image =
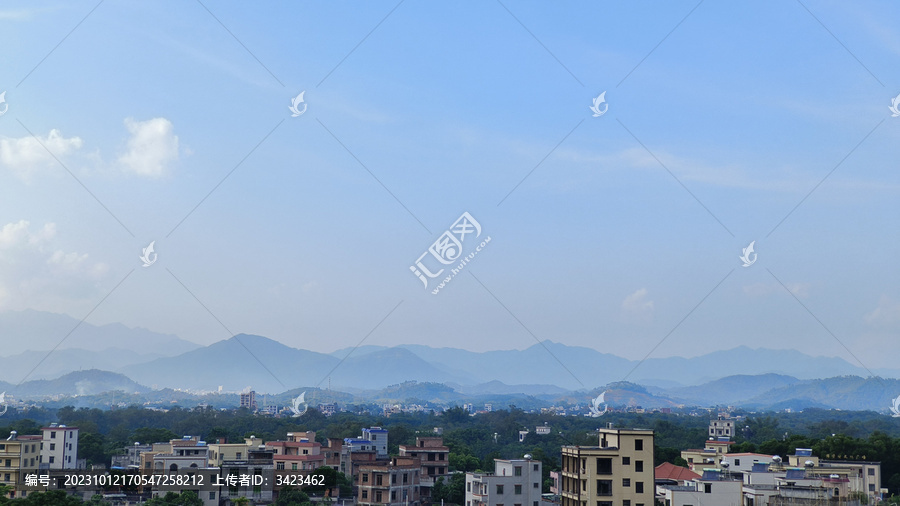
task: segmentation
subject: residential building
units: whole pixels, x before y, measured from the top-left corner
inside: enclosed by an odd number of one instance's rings
[[[246,408],[252,411],[257,410],[256,391],[251,390],[247,392],[242,392],[240,395],[240,408]]]
[[[735,420],[725,416],[719,415],[716,420],[710,420],[708,434],[709,436],[717,439],[722,437],[730,439],[735,435],[734,430]]]
[[[696,473],[685,467],[677,466],[668,462],[664,462],[654,469],[654,482],[657,487],[668,485],[684,486],[697,479],[701,478],[701,475]]]
[[[494,459],[495,468],[493,474],[471,473],[466,473],[466,506],[540,506],[541,497],[542,463],[531,459],[504,460]]]
[[[708,467],[717,467],[720,460],[725,454],[729,453],[729,447],[735,443],[725,438],[718,439],[710,438],[706,443],[704,449],[690,449],[681,451],[681,457],[687,462],[690,469],[696,472]]]
[[[325,465],[333,468],[336,470],[340,470],[341,462],[341,453],[343,440],[339,438],[327,438],[325,446],[323,446],[321,451],[325,456]]]
[[[362,439],[370,441],[373,448],[376,452],[377,458],[388,458],[388,431],[380,427],[362,428]]]
[[[360,506],[420,506],[419,485],[419,472],[420,462],[418,458],[410,457],[394,457],[390,461],[361,465],[357,481],[356,504]]]
[[[276,470],[299,471],[311,471],[325,464],[326,457],[321,451],[321,444],[314,440],[315,432],[304,432],[302,433],[287,433],[287,441],[266,441],[265,448],[274,452],[273,461]]]
[[[69,427],[54,423],[47,427],[42,428],[42,440],[40,454],[40,468],[53,470],[60,469],[73,469],[77,468],[78,435],[79,431],[78,427]]]
[[[562,448],[562,468],[559,485],[561,506],[639,506],[652,506],[654,502],[654,434],[653,430],[605,428],[599,430],[599,446],[566,446]]]
[[[275,481],[275,450],[267,448],[267,444],[258,448],[248,448],[245,458],[237,460],[226,460],[221,463],[220,483],[227,482],[225,477],[232,476],[231,480],[237,480],[237,486],[228,485],[221,488],[221,500],[228,500],[230,505],[238,497],[245,497],[250,500],[250,504],[268,504],[272,503]],[[241,477],[251,478],[242,484],[240,481]]]
[[[443,437],[417,437],[414,445],[399,445],[399,455],[417,458],[420,463],[419,486],[419,493],[421,501],[426,504],[431,502],[431,492],[437,477],[446,476],[445,481],[449,478],[448,474],[449,468],[449,447],[443,445]]]
[[[5,440],[0,440],[0,485],[6,485],[12,487],[8,498],[24,497],[23,483],[20,483],[21,470],[29,468],[28,463],[39,457],[39,443],[32,441],[23,441],[18,438],[16,431],[11,431],[9,438]]]
[[[152,451],[152,445],[143,445],[136,441],[132,446],[125,447],[122,454],[112,456],[111,465],[112,468],[125,469],[140,469],[141,458],[141,454],[147,452]]]
[[[208,445],[209,449],[209,466],[220,467],[226,461],[239,461],[247,458],[249,449],[257,449],[264,441],[252,434],[249,438],[245,438],[243,443],[227,443],[227,440],[223,438],[218,439],[216,443]]]
[[[700,478],[692,480],[686,485],[669,485],[662,487],[662,495],[667,506],[743,506],[743,496],[742,481],[726,475],[721,469],[706,469]]]
[[[535,431],[536,435],[549,435],[551,432],[551,428],[545,421],[545,424],[540,426],[536,426]]]

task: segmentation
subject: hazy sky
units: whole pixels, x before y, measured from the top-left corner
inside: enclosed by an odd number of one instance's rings
[[[900,7],[896,2],[778,1],[751,2],[424,2],[131,2],[6,2],[0,10],[0,92],[5,92],[0,132],[0,309],[58,311],[97,324],[121,322],[207,344],[240,332],[261,334],[297,347],[323,351],[364,344],[420,343],[477,350],[526,348],[539,339],[591,347],[630,358],[696,355],[742,344],[837,356],[872,367],[893,366],[900,351],[900,235],[896,232],[900,203],[900,121],[888,108],[900,92]],[[409,268],[466,211],[490,240],[453,280],[433,295],[439,276],[425,286]],[[144,268],[139,256],[153,240],[158,261]],[[746,268],[739,257],[752,240],[757,261]],[[592,101],[605,90],[604,115],[593,116]],[[432,272],[442,266],[429,252],[422,262]],[[475,250],[474,231],[462,243],[464,255]],[[297,117],[288,108],[304,92]]]

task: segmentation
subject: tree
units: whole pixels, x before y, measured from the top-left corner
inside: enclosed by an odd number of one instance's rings
[[[231,499],[232,504],[236,506],[246,506],[251,503],[250,502],[248,498],[243,496],[241,496]]]
[[[203,506],[203,502],[195,492],[191,491],[184,491],[179,494],[174,492],[169,492],[163,497],[155,497],[144,503],[148,506]]]
[[[152,444],[158,442],[166,442],[178,438],[177,434],[168,429],[142,427],[135,430],[132,434],[132,440],[144,444]]]
[[[451,503],[460,505],[465,504],[465,493],[466,473],[458,472],[452,475],[450,479],[449,484],[447,487],[446,500]]]
[[[307,494],[301,490],[290,487],[286,487],[279,492],[277,498],[273,504],[273,506],[300,506],[310,502]]]

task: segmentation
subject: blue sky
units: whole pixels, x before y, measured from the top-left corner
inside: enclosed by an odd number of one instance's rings
[[[900,328],[900,238],[896,232],[900,186],[900,117],[891,117],[890,101],[900,93],[900,7],[890,2],[646,2],[642,3],[430,2],[303,3],[163,2],[7,2],[0,10],[0,86],[9,108],[0,120],[0,309],[55,311],[97,324],[122,322],[208,344],[239,332],[266,335],[292,346],[324,351],[364,344],[418,343],[480,350],[526,348],[538,338],[594,348],[630,358],[697,355],[742,344],[837,356],[870,368],[894,366]],[[476,218],[492,241],[436,296],[408,268],[464,211]],[[138,257],[152,240],[159,260],[145,269]],[[591,101],[605,90],[608,112],[593,118]],[[753,240],[758,262],[744,268],[738,257]],[[291,118],[291,99],[303,91],[307,111]]]

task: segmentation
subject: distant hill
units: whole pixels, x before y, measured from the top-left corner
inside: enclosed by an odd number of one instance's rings
[[[62,314],[31,310],[0,312],[0,341],[3,345],[0,351],[4,356],[14,355],[29,351],[34,351],[75,348],[92,351],[99,351],[111,349],[126,349],[133,353],[160,356],[171,356],[198,348],[197,344],[181,339],[173,335],[156,333],[142,328],[129,328],[118,323],[96,326]]]
[[[24,379],[32,380],[54,378],[66,373],[80,370],[93,369],[105,369],[119,368],[152,360],[161,357],[157,354],[141,354],[127,350],[117,349],[110,349],[99,351],[73,349],[58,349],[52,352],[44,351],[27,351],[19,354],[6,357],[0,357],[0,379],[16,383],[20,382]]]
[[[800,380],[791,376],[770,373],[759,375],[738,375],[730,376],[696,386],[669,389],[665,393],[686,403],[707,406],[724,404],[731,405],[759,396],[771,390],[800,383]]]
[[[112,391],[121,391],[127,393],[148,393],[149,389],[135,382],[123,375],[106,371],[94,370],[73,372],[52,380],[39,380],[27,381],[18,386],[9,385],[6,392],[18,398],[63,395],[95,395]]]
[[[864,378],[856,376],[842,376],[823,379],[810,380],[774,389],[742,402],[742,406],[761,409],[778,409],[783,406],[790,407],[795,410],[815,407],[829,409],[886,411],[891,405],[891,401],[900,391],[900,379]]]
[[[695,385],[734,375],[787,374],[800,379],[813,379],[828,375],[868,375],[867,371],[838,357],[813,357],[794,350],[753,349],[743,346],[690,358],[679,357],[651,358],[642,362],[630,360],[589,348],[566,345],[549,341],[544,341],[523,350],[507,350],[476,352],[452,348],[434,348],[423,345],[402,345],[397,347],[409,350],[427,362],[439,364],[442,370],[467,377],[460,385],[471,385],[497,381],[507,384],[547,384],[570,390],[585,390],[627,378],[635,382],[646,380],[658,385],[673,381],[685,385]],[[353,353],[359,357],[388,349],[380,346],[363,346]],[[876,370],[876,374],[895,377],[900,371]],[[342,349],[334,355],[346,352]]]

